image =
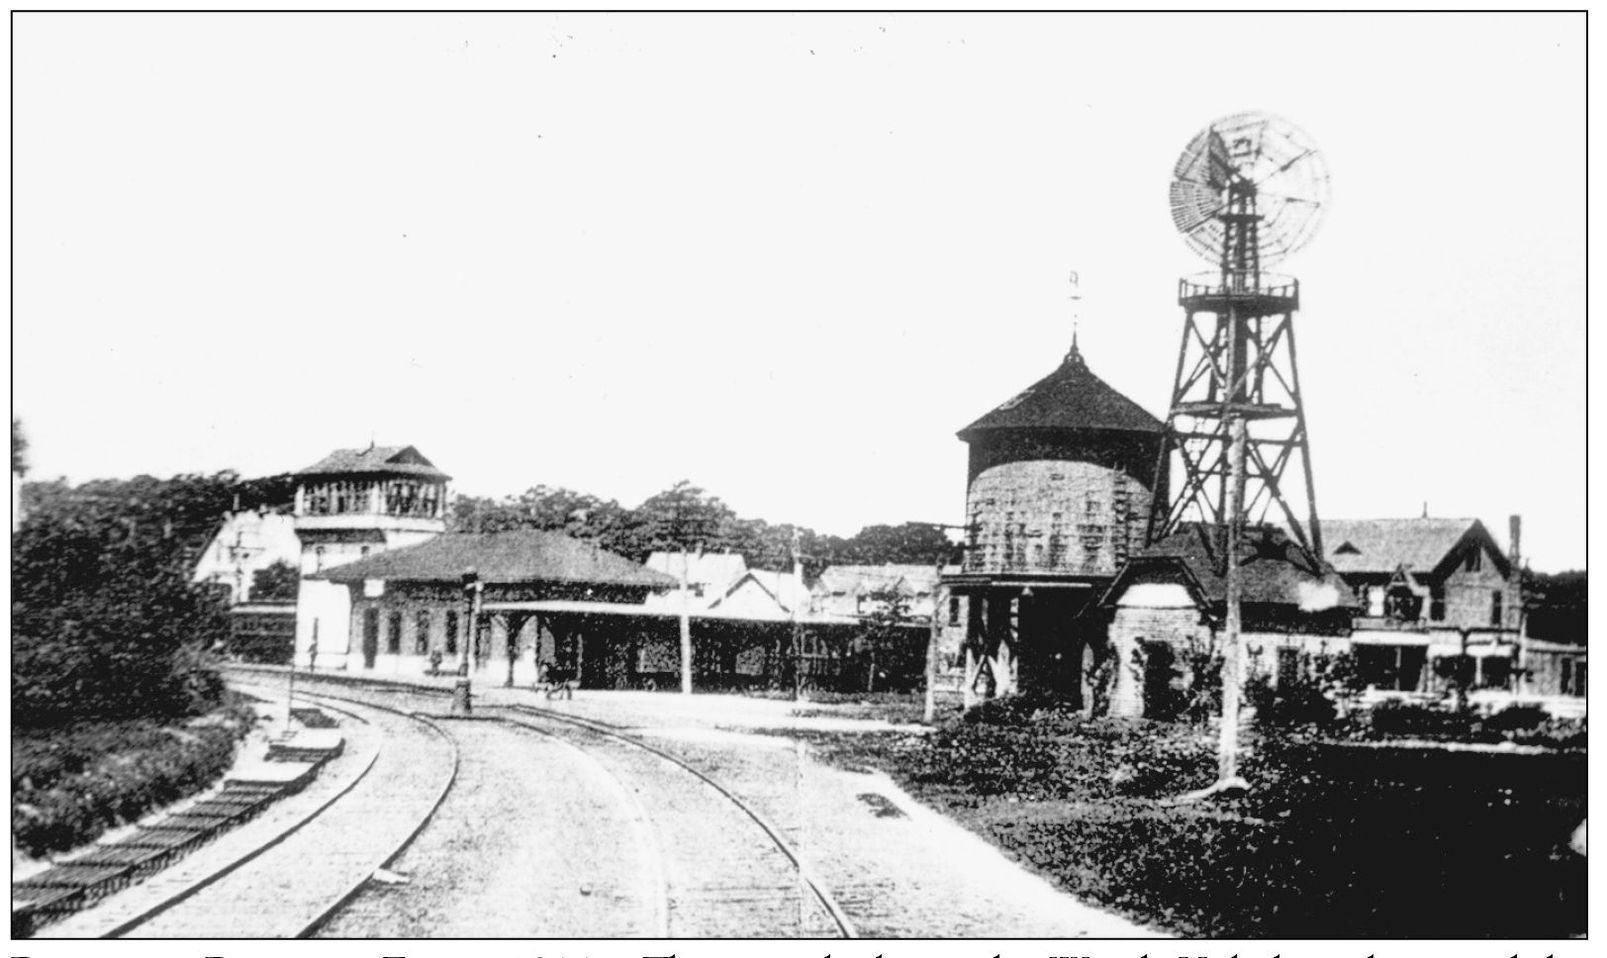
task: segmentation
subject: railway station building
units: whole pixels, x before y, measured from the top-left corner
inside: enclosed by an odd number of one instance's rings
[[[404,675],[456,670],[465,647],[473,670],[523,683],[535,681],[543,664],[575,679],[582,688],[679,688],[682,669],[680,627],[684,617],[693,641],[692,668],[694,687],[726,689],[803,685],[850,691],[916,687],[923,673],[926,627],[911,625],[894,637],[867,638],[861,616],[837,614],[818,601],[800,573],[748,569],[741,555],[657,553],[644,565],[556,532],[528,530],[491,534],[446,533],[447,476],[412,446],[337,450],[297,474],[294,515],[301,574],[295,617],[294,661],[298,667]],[[472,569],[482,584],[480,615],[474,616],[464,593],[463,576]]]

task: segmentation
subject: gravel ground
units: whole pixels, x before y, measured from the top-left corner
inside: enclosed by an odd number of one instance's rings
[[[370,710],[365,717],[384,737],[374,767],[339,801],[267,851],[178,905],[133,930],[129,937],[204,938],[274,938],[295,934],[320,915],[330,902],[367,876],[406,838],[434,802],[451,771],[450,746],[439,736],[404,717]]]
[[[320,931],[320,937],[636,937],[656,934],[651,848],[644,847],[640,828],[602,770],[569,747],[546,736],[488,721],[455,721],[442,723],[460,746],[459,780],[428,828],[390,869],[408,877],[405,884],[370,883],[361,895]]]
[[[712,742],[708,735],[662,735],[662,745],[719,777],[783,826],[856,923],[861,936],[882,938],[1147,937],[1158,933],[1074,899],[1016,865],[986,841],[914,800],[884,775],[838,770],[811,759],[807,746],[784,738],[732,733]]]
[[[476,686],[481,715],[492,715],[498,703],[528,704],[603,721],[654,742],[694,764],[755,805],[801,853],[857,924],[860,935],[879,937],[1154,937],[1157,933],[1081,902],[1007,859],[996,847],[904,794],[885,776],[842,771],[810,758],[808,746],[763,730],[889,731],[888,723],[815,715],[793,716],[794,703],[729,696],[682,696],[642,693],[580,692],[573,701],[549,701],[528,691]],[[496,759],[496,775],[534,776],[561,790],[594,793],[547,800],[553,814],[526,828],[535,835],[566,834],[575,866],[595,874],[598,888],[617,881],[609,851],[587,848],[597,833],[625,834],[629,813],[617,792],[624,781],[652,826],[662,873],[670,884],[670,935],[686,937],[727,936],[821,937],[835,932],[791,877],[769,865],[732,878],[729,871],[755,854],[734,838],[745,828],[707,787],[686,784],[659,759],[566,726],[551,727],[585,749],[614,779],[612,785],[580,770],[554,750],[542,752],[526,740],[525,755]],[[531,838],[502,833],[495,821],[516,816],[527,800],[520,788],[505,783],[475,816],[475,826],[503,836],[486,844],[509,849],[508,859],[535,861],[525,849]],[[443,917],[361,933],[406,935],[499,934],[483,915],[465,925],[439,924]],[[433,825],[408,854],[435,848],[444,872],[458,852],[437,845]],[[591,918],[581,934],[603,936],[608,924]],[[420,870],[406,859],[395,866],[421,883]],[[393,922],[411,907],[394,897]],[[403,896],[407,885],[366,893]],[[479,880],[466,872],[458,879],[470,887]],[[562,931],[520,933],[563,938]],[[554,777],[534,768],[569,769]],[[740,925],[723,918],[747,911]],[[418,698],[442,709],[440,698]]]

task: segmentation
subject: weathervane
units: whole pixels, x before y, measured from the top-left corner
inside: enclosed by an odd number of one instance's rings
[[[1080,359],[1080,353],[1078,347],[1078,328],[1080,320],[1080,303],[1081,297],[1079,284],[1080,280],[1078,272],[1074,270],[1069,272],[1069,282],[1072,290],[1068,298],[1072,301],[1072,318],[1073,334],[1071,347],[1067,359]]]

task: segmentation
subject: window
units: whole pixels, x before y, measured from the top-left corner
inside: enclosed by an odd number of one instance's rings
[[[316,547],[314,551],[315,557],[315,571],[322,571],[324,562],[325,552],[325,547],[320,545]]]
[[[1501,591],[1494,591],[1492,594],[1492,608],[1490,625],[1498,627],[1503,624],[1503,605],[1504,597]]]
[[[1581,696],[1586,695],[1586,662],[1571,658],[1563,658],[1560,662],[1560,690],[1564,695]]]
[[[1467,554],[1464,567],[1466,571],[1473,572],[1480,571],[1482,567],[1482,548],[1475,547]]]
[[[305,510],[308,515],[321,515],[328,514],[331,510],[331,491],[328,484],[318,484],[320,485],[306,487],[305,494]]]
[[[451,609],[445,613],[444,625],[445,631],[445,651],[447,655],[456,655],[458,651],[458,623],[459,617],[457,611]]]
[[[1511,671],[1511,659],[1495,656],[1482,658],[1478,685],[1482,688],[1499,689],[1506,689],[1510,687]]]
[[[1300,667],[1299,650],[1295,648],[1286,646],[1277,648],[1277,684],[1282,687],[1299,679]]]
[[[419,610],[416,615],[414,653],[420,655],[426,655],[429,649],[429,635],[431,620],[430,612],[426,610]]]
[[[1437,622],[1444,621],[1446,612],[1445,597],[1443,586],[1432,586],[1430,594],[1430,620]]]
[[[1102,515],[1102,503],[1097,499],[1090,495],[1085,501],[1085,515],[1091,517]]]
[[[948,607],[948,624],[951,626],[956,626],[960,624],[961,616],[961,601],[959,597],[950,597]]]
[[[362,546],[360,549],[360,558],[366,558],[370,555],[371,547],[367,546]]]
[[[389,615],[386,645],[386,654],[399,654],[401,649],[401,641],[403,617],[401,611],[392,611]]]

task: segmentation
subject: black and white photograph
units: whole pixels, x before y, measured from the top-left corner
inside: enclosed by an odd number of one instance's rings
[[[523,956],[703,956],[774,947],[795,956],[1173,956],[1210,958],[1372,954],[1581,955],[1587,933],[1587,13],[1568,12],[11,11],[11,954],[69,955],[92,939],[170,940],[164,954],[235,956],[248,941],[330,938],[356,956],[447,954],[441,942]]]

